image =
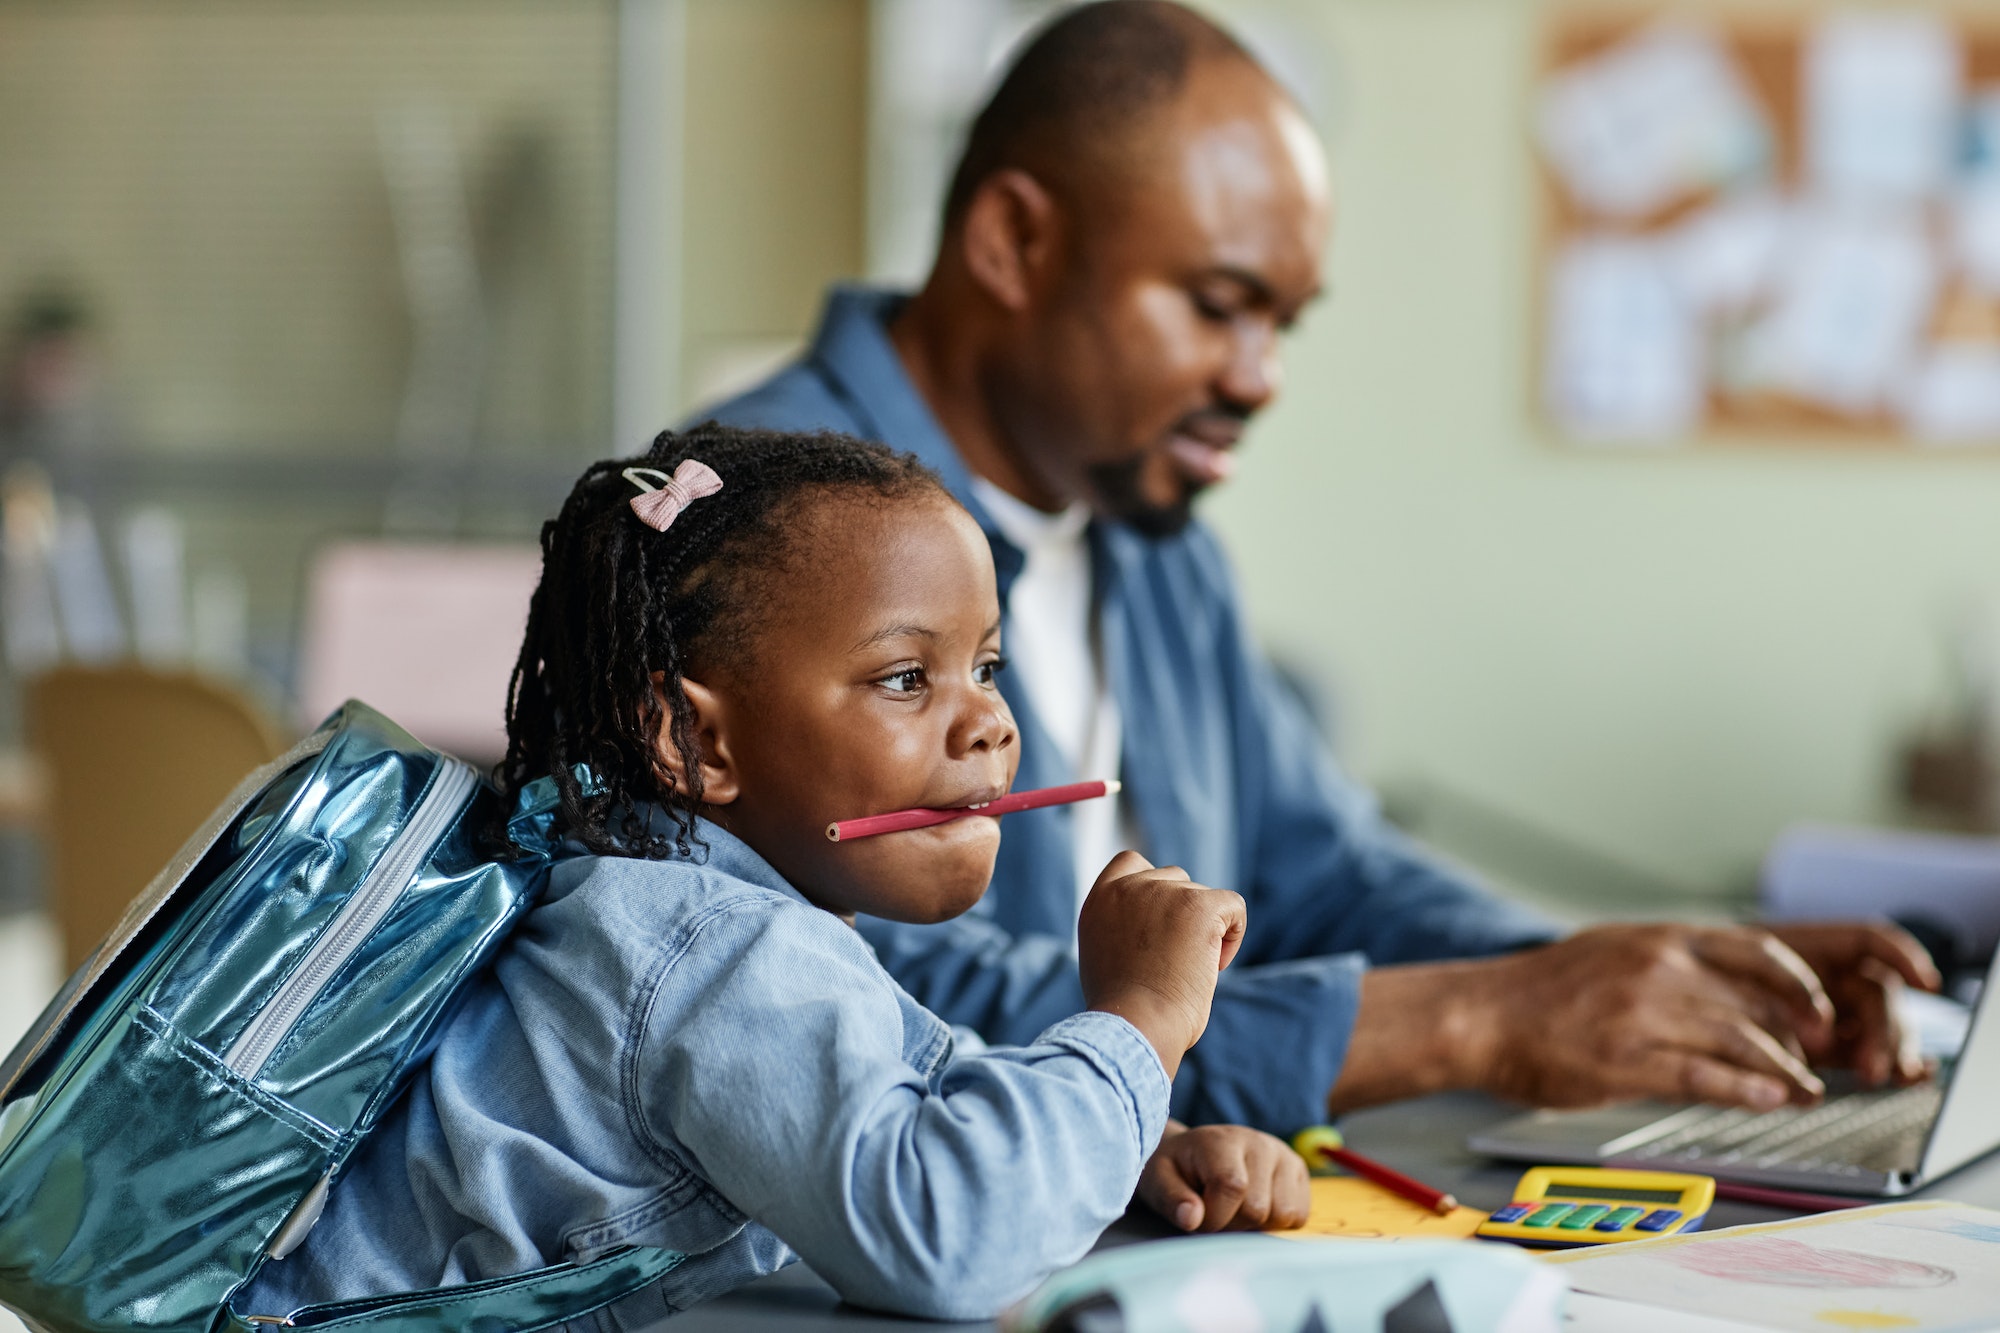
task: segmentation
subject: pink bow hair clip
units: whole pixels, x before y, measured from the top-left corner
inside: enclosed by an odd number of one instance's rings
[[[625,468],[621,475],[643,492],[631,498],[630,506],[639,519],[658,531],[665,532],[686,507],[695,500],[717,493],[724,486],[721,477],[706,464],[694,459],[681,461],[671,476],[657,469],[638,467]]]

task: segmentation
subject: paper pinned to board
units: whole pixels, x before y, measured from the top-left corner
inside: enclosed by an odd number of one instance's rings
[[[1903,416],[1906,427],[1916,438],[1935,445],[1986,444],[2000,437],[2000,343],[1941,341],[1927,350],[1916,365],[1904,398]]]
[[[1820,190],[1841,197],[1913,201],[1937,195],[1951,178],[1959,142],[1964,56],[1956,29],[1939,14],[1902,10],[1850,11],[1833,14],[1816,26],[1803,56],[1805,161],[1808,179]]]
[[[1470,1237],[1488,1215],[1464,1206],[1443,1217],[1370,1181],[1353,1176],[1317,1176],[1311,1179],[1312,1203],[1309,1219],[1302,1228],[1269,1233],[1289,1240],[1328,1237],[1387,1239],[1461,1239]]]
[[[1690,23],[1660,23],[1600,54],[1560,71],[1544,87],[1537,111],[1537,133],[1544,152],[1573,198],[1592,211],[1613,218],[1640,218],[1692,193],[1767,172],[1771,159],[1772,130],[1721,39],[1712,29]]]
[[[1751,333],[1755,379],[1811,403],[1855,416],[1881,411],[1898,398],[1908,378],[1938,293],[1939,267],[1922,214],[1914,209],[1877,209],[1828,205],[1805,211],[1787,243],[1772,310]]]
[[[1895,1328],[1920,1333],[1989,1328],[2000,1305],[2000,1212],[1940,1200],[1884,1205],[1784,1221],[1550,1255],[1547,1259],[1574,1290],[1625,1303],[1753,1328],[1816,1333],[1842,1328]]]
[[[1662,243],[1634,237],[1596,236],[1574,241],[1557,256],[1551,283],[1545,391],[1547,405],[1554,419],[1579,438],[1611,442],[1665,442],[1694,428],[1706,408],[1706,382],[1699,320],[1675,283],[1669,253]]]
[[[1669,244],[1675,282],[1688,301],[1703,314],[1732,314],[1747,310],[1769,296],[1793,222],[1793,209],[1774,191],[1760,190],[1725,198],[1695,213],[1673,231]]]
[[[1960,168],[1966,174],[1973,177],[2000,176],[2000,86],[1989,83],[1973,88],[1967,96],[1963,113],[1963,135]]]
[[[1962,175],[1950,198],[1947,231],[1952,260],[1966,281],[1979,292],[2000,297],[2000,87],[1988,87],[1969,98],[1964,118]]]
[[[1958,269],[1976,289],[1987,294],[2000,295],[2000,172],[1972,176],[1953,192],[1948,219],[1948,234],[1952,257]]]
[[[1917,439],[1934,444],[1985,442],[2000,436],[2000,302],[1970,283],[1958,283],[1941,302],[1931,328],[1933,339],[1921,354],[1908,385],[1902,410],[1906,427]]]

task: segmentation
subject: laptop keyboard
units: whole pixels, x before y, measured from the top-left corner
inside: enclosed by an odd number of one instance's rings
[[[1669,1134],[1617,1154],[1620,1161],[1673,1159],[1678,1162],[1837,1171],[1914,1171],[1927,1133],[1941,1106],[1942,1088],[1933,1082],[1890,1091],[1846,1093],[1809,1109],[1788,1108],[1765,1113],[1717,1109],[1690,1122],[1682,1120]]]

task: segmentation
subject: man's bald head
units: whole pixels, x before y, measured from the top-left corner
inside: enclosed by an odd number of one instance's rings
[[[945,202],[944,223],[947,231],[960,219],[982,181],[1009,167],[1025,171],[1074,205],[1077,181],[1101,181],[1131,161],[1135,141],[1162,110],[1175,104],[1196,67],[1213,60],[1233,61],[1258,70],[1257,62],[1234,38],[1203,16],[1167,0],[1102,0],[1072,8],[1045,25],[1026,45],[972,125]]]
[[[1280,389],[1279,338],[1317,294],[1330,214],[1324,153],[1296,103],[1228,35],[1190,10],[1161,0],[1104,0],[1065,12],[1030,41],[975,124],[946,208],[944,235],[929,280],[890,326],[900,358],[972,471],[1050,513],[1080,499],[1146,533],[1171,534],[1186,524],[1195,494],[1229,475],[1243,427]]]

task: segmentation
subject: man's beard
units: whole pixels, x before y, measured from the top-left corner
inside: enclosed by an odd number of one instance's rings
[[[1193,501],[1202,487],[1186,483],[1177,502],[1163,506],[1148,501],[1141,491],[1140,476],[1149,456],[1142,454],[1134,458],[1118,462],[1097,464],[1086,469],[1086,478],[1102,511],[1152,539],[1164,539],[1179,535],[1191,521]]]

